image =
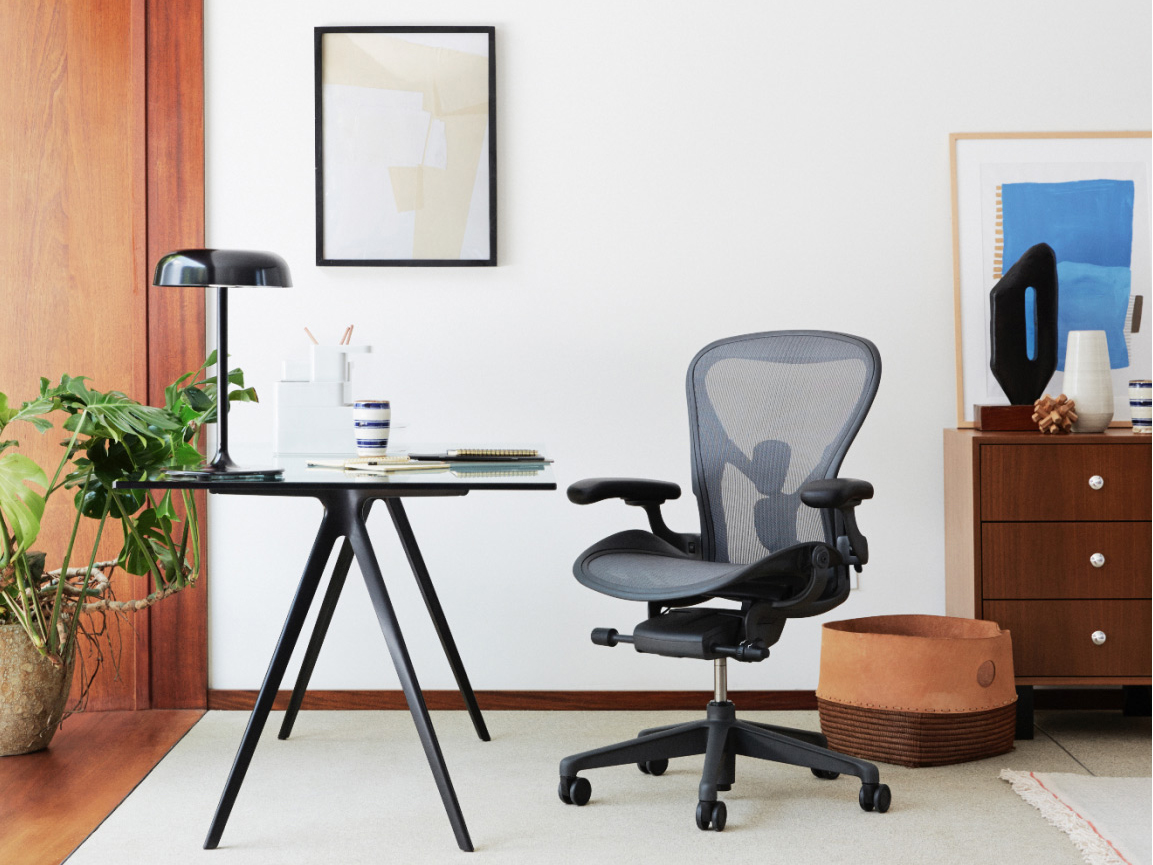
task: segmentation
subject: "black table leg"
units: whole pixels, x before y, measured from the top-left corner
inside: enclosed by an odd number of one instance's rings
[[[426,706],[372,547],[362,513],[358,508],[356,513],[350,515],[348,536],[364,579],[383,634],[407,700],[420,739],[460,849],[471,852],[473,848]]]
[[[468,678],[451,632],[400,498],[388,498],[386,502],[395,527],[404,549],[431,618],[479,738],[483,741],[490,741],[490,736]]]
[[[236,756],[204,845],[205,850],[217,847],[258,742],[282,679],[335,542],[340,533],[332,529],[329,512],[326,510],[259,694]]]
[[[289,705],[286,712],[277,738],[285,741],[290,735],[307,689],[313,671],[344,585],[353,556],[351,545],[346,538],[341,548],[314,627],[298,676]]]

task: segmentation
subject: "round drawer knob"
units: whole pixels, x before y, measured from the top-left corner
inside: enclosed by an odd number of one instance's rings
[[[1099,490],[1103,488],[1104,484],[1104,480],[1102,476],[1098,475],[1094,475],[1089,480],[1089,486],[1095,490]]]
[[[1091,635],[1091,639],[1094,645],[1101,646],[1106,642],[1106,635],[1104,631],[1097,630]]]
[[[1100,553],[1095,553],[1091,555],[1090,560],[1091,565],[1096,568],[1100,568],[1104,566],[1106,561],[1104,555]]]

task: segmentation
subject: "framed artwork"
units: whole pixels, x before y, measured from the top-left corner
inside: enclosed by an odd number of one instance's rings
[[[328,266],[495,266],[497,228],[494,27],[315,27],[316,262]]]
[[[1115,425],[1127,425],[1129,414],[1127,384],[1130,379],[1153,377],[1148,302],[1151,283],[1150,132],[1090,132],[1086,133],[955,133],[950,136],[951,148],[958,426],[972,427],[974,404],[1005,405],[1009,402],[990,371],[990,290],[1028,248],[1044,241],[1056,252],[1058,279],[1058,366],[1046,391],[1056,396],[1062,389],[1067,337],[1070,330],[1105,330],[1113,377]]]

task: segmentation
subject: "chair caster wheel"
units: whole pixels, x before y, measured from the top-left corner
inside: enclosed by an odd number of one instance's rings
[[[700,830],[705,831],[711,828],[717,832],[723,831],[727,818],[727,809],[723,801],[710,802],[701,800],[698,804],[696,812],[696,825]]]
[[[586,778],[561,776],[557,794],[563,803],[580,806],[587,804],[591,796],[591,784]]]
[[[637,763],[638,768],[643,774],[657,776],[661,776],[667,769],[670,762],[666,759],[643,761]]]
[[[820,779],[831,780],[838,778],[840,773],[836,772],[836,771],[811,768],[811,773],[816,777]]]
[[[862,784],[859,794],[859,803],[861,808],[866,811],[875,811],[879,813],[888,812],[891,802],[891,793],[889,787],[884,784]]]

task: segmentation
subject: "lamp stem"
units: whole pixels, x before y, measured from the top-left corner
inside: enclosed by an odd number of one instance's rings
[[[227,471],[237,469],[228,452],[228,348],[227,344],[228,320],[227,286],[221,285],[217,287],[217,359],[216,366],[217,388],[217,444],[216,453],[209,465],[213,471]]]

